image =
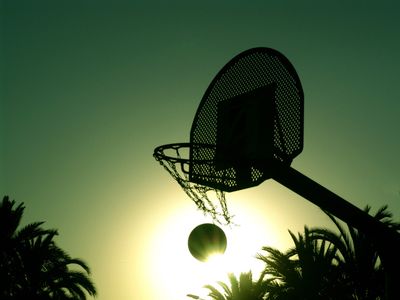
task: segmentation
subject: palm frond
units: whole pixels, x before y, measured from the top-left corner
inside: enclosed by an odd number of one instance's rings
[[[211,291],[209,293],[208,295],[212,298],[216,300],[226,300],[225,296],[217,289],[214,286],[210,285],[205,285],[204,287]]]
[[[44,223],[45,222],[36,222],[28,224],[18,231],[15,236],[15,240],[18,242],[19,241],[34,239],[34,238],[48,234],[52,234],[54,235],[55,230],[46,230],[41,227]]]

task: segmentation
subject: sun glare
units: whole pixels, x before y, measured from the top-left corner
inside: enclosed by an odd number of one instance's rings
[[[218,287],[218,281],[228,282],[227,273],[234,273],[237,277],[242,272],[252,271],[254,279],[258,277],[264,266],[260,261],[255,258],[256,254],[261,251],[261,246],[275,244],[276,238],[272,235],[268,226],[263,218],[247,208],[236,208],[237,213],[235,219],[238,225],[222,226],[227,238],[227,248],[224,254],[213,255],[204,262],[199,261],[191,256],[188,247],[188,238],[191,230],[200,224],[211,221],[189,205],[160,221],[159,225],[154,228],[155,230],[148,254],[148,260],[151,261],[151,266],[148,270],[148,276],[158,285],[160,296],[166,299],[187,299],[188,294],[196,295],[207,300],[208,290],[203,287],[208,284]]]
[[[211,254],[205,263],[205,266],[208,271],[206,272],[209,272],[213,274],[216,278],[221,278],[221,280],[223,279],[226,274],[228,269],[229,269],[229,265],[225,255],[223,254]]]

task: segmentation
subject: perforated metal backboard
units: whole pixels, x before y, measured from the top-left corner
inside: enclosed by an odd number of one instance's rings
[[[300,80],[294,68],[285,56],[275,50],[268,48],[253,48],[238,55],[226,64],[211,82],[200,103],[193,122],[190,135],[189,174],[189,181],[226,191],[234,191],[257,185],[270,177],[269,168],[272,162],[277,161],[290,165],[291,161],[303,150],[303,139],[304,98]]]

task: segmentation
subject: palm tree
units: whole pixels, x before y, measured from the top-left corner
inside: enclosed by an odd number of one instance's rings
[[[267,294],[267,299],[272,299],[276,300],[281,299],[289,299],[294,298],[294,294],[298,285],[299,279],[299,275],[296,269],[295,265],[295,261],[291,260],[292,255],[291,251],[284,253],[273,247],[266,246],[261,249],[268,253],[268,255],[264,255],[258,254],[257,257],[265,262],[266,266],[264,272],[266,274],[272,279],[268,285]]]
[[[266,263],[265,272],[273,279],[269,285],[266,299],[335,299],[374,300],[383,299],[385,294],[385,274],[376,248],[367,235],[350,226],[345,227],[333,215],[327,214],[336,226],[339,232],[324,228],[315,228],[309,229],[305,227],[304,234],[295,235],[289,231],[295,245],[292,249],[283,252],[271,247],[263,247],[262,249],[267,252],[267,255],[258,254],[258,258]],[[373,217],[397,231],[400,231],[400,224],[393,221],[391,213],[387,210],[387,206],[382,206]],[[367,206],[364,212],[369,213],[371,207]]]
[[[92,296],[96,295],[96,291],[92,282],[88,277],[90,270],[86,263],[79,259],[73,259],[64,251],[56,245],[53,239],[57,232],[53,232],[46,235],[38,237],[24,244],[19,251],[24,268],[24,274],[26,279],[24,283],[22,292],[25,298],[34,299],[86,299],[85,291]]]
[[[5,196],[0,205],[0,277],[1,287],[0,291],[1,299],[8,297],[13,297],[14,288],[19,279],[23,277],[22,272],[22,263],[19,255],[16,249],[25,242],[50,232],[49,230],[44,230],[40,227],[44,222],[40,222],[32,223],[18,230],[24,209],[23,203],[19,204],[15,209],[15,201],[10,201],[8,196]]]
[[[225,283],[219,280],[218,284],[223,288],[224,293],[220,292],[218,289],[211,285],[207,285],[204,287],[210,290],[209,296],[215,300],[262,300],[265,294],[267,285],[269,281],[264,279],[265,274],[261,274],[260,278],[256,281],[253,281],[252,275],[252,271],[240,273],[239,281],[233,273],[229,273],[228,276],[230,283],[230,287]]]
[[[210,290],[209,296],[215,300],[251,300],[255,299],[276,300],[371,300],[380,300],[385,298],[385,275],[378,251],[367,235],[350,226],[343,226],[333,215],[327,214],[337,227],[338,232],[324,228],[312,228],[304,227],[304,232],[296,235],[289,231],[295,246],[284,252],[272,247],[265,247],[261,248],[268,254],[258,254],[257,258],[265,262],[265,269],[257,282],[253,282],[251,272],[241,274],[239,280],[232,274],[229,274],[230,288],[226,283],[218,282],[224,292],[210,285],[204,286]],[[373,217],[396,231],[400,233],[400,223],[394,222],[391,213],[387,210],[387,206],[382,206]],[[366,206],[365,212],[370,213],[370,207]]]
[[[284,253],[272,247],[263,247],[262,250],[266,251],[267,255],[258,254],[257,258],[265,262],[266,266],[264,271],[272,279],[268,287],[267,299],[346,299],[344,298],[336,298],[338,291],[339,281],[337,263],[337,251],[334,246],[324,241],[319,241],[313,238],[311,230],[305,225],[304,234],[295,235],[289,231],[295,246]]]
[[[377,245],[373,244],[368,235],[348,225],[344,227],[332,214],[326,213],[338,229],[339,233],[323,228],[315,228],[312,230],[313,238],[331,243],[338,251],[339,256],[338,265],[350,288],[353,299],[361,300],[366,299],[383,299],[385,294],[385,275],[383,266],[377,250]],[[386,205],[378,209],[373,217],[396,231],[400,231],[400,223],[394,222],[392,218],[392,214],[388,211],[388,206]],[[366,213],[370,213],[370,206],[366,206],[364,210]]]
[[[54,243],[54,238],[57,234],[57,230],[45,230],[41,228],[42,222],[32,223],[18,230],[24,208],[23,203],[14,208],[15,201],[10,201],[8,197],[4,197],[0,207],[0,254],[0,269],[1,287],[0,291],[1,299],[80,299],[86,299],[86,293],[92,296],[96,296],[96,289],[88,276],[90,271],[86,263],[79,259],[73,259]]]

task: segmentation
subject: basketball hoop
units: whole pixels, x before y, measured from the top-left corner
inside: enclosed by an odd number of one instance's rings
[[[293,159],[303,150],[303,112],[304,98],[300,81],[294,68],[285,56],[273,49],[260,47],[247,50],[234,57],[217,74],[208,87],[198,107],[191,127],[189,143],[178,143],[163,145],[155,148],[153,156],[175,179],[200,210],[212,216],[213,220],[221,224],[231,224],[232,217],[228,211],[224,192],[231,192],[256,186],[268,179],[272,178],[272,172],[277,162],[289,167]]]
[[[189,181],[189,175],[190,161],[189,156],[190,148],[193,147],[212,150],[213,145],[200,144],[194,145],[187,143],[174,143],[159,146],[155,148],[153,156],[171,175],[179,184],[185,192],[202,212],[206,215],[210,215],[214,221],[222,225],[228,225],[232,223],[232,217],[228,210],[225,197],[225,192],[216,188],[211,187],[199,184]],[[213,164],[213,160],[198,160],[195,164],[205,166],[209,165],[210,169]],[[213,174],[208,174],[208,177],[213,177]]]

